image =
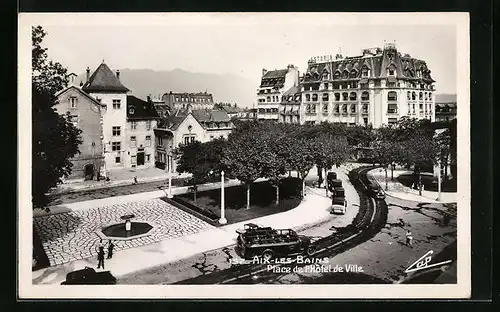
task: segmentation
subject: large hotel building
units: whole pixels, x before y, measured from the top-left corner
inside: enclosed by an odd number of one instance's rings
[[[292,85],[287,88],[281,88],[271,95],[279,95],[279,104],[272,107],[278,109],[278,114],[272,114],[272,118],[281,122],[307,124],[312,124],[324,121],[352,125],[371,125],[376,128],[382,125],[395,123],[398,119],[404,116],[421,119],[425,118],[435,121],[434,100],[434,82],[425,61],[413,58],[408,54],[402,54],[398,52],[394,44],[385,44],[384,49],[377,48],[363,49],[362,55],[353,57],[343,57],[337,54],[335,58],[329,56],[317,57],[309,60],[307,69],[304,75],[299,78],[298,70],[293,72],[299,81],[298,85]],[[258,95],[259,119],[270,119],[268,111],[269,105],[268,98],[262,96],[262,88],[268,80],[268,76],[264,73]]]

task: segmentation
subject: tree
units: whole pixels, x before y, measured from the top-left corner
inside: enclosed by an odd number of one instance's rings
[[[349,159],[351,152],[351,148],[350,148],[346,137],[342,135],[334,135],[334,134],[325,132],[312,140],[312,152],[314,156],[314,160],[320,175],[323,168],[325,171],[336,165],[338,166],[344,163]],[[321,174],[320,176],[320,185],[323,180]],[[326,183],[325,188],[326,190]]]
[[[65,117],[58,114],[53,108],[57,101],[56,93],[66,87],[68,82],[67,71],[60,63],[47,61],[47,49],[40,46],[46,34],[42,27],[32,27],[32,122],[33,126],[32,157],[32,195],[33,207],[44,208],[47,204],[47,198],[45,194],[53,187],[62,181],[62,177],[67,177],[71,174],[73,165],[70,160],[79,153],[78,147],[82,142],[80,137],[81,131],[75,127]]]
[[[198,185],[208,182],[212,178],[219,176],[224,169],[222,162],[222,155],[227,141],[222,138],[203,143],[196,141],[189,144],[181,145],[179,147],[174,153],[178,164],[176,170],[180,173],[184,172],[191,173],[192,175],[189,182],[193,190],[194,201],[196,202]]]
[[[403,157],[402,162],[414,165],[415,173],[418,174],[418,178],[419,194],[422,195],[422,191],[421,172],[422,167],[430,163],[435,165],[437,152],[437,148],[434,140],[425,136],[419,135],[417,132],[405,141],[401,143],[405,152]]]
[[[286,139],[287,148],[292,152],[290,153],[291,157],[286,161],[288,166],[296,170],[298,175],[302,182],[302,197],[306,196],[305,195],[305,179],[315,163],[314,158],[313,147],[314,149],[313,143],[311,139],[302,138],[294,136],[291,136]]]
[[[201,158],[205,155],[203,147],[201,142],[195,140],[195,142],[180,145],[174,152],[176,158],[177,164],[176,171],[180,173],[186,172],[192,174],[191,178],[189,179],[189,183],[193,190],[193,198],[196,203],[197,187],[198,185],[206,182],[208,178],[208,174],[210,170],[210,166],[205,162],[201,161]]]
[[[260,138],[250,131],[233,136],[231,135],[229,139],[223,155],[222,162],[227,169],[230,175],[244,183],[247,189],[247,203],[246,208],[250,209],[250,187],[253,182],[262,176],[262,151]]]

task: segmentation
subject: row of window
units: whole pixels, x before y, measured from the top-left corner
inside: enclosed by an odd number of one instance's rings
[[[113,126],[112,129],[112,135],[115,136],[120,136],[121,134],[121,126]],[[136,121],[132,121],[130,125],[131,125],[131,130],[136,130],[137,128],[137,123]],[[147,121],[146,124],[146,130],[151,130],[151,121]]]
[[[146,153],[144,161],[145,163],[149,163],[151,160],[151,155]],[[137,157],[138,156],[134,155],[132,156],[131,157],[131,163],[133,164],[137,164]],[[115,159],[115,163],[120,164],[122,160],[121,157],[122,156],[116,156]]]
[[[423,100],[430,101],[432,100],[432,93],[430,92],[419,92],[418,97],[419,100]],[[416,92],[407,91],[407,100],[415,100],[417,99],[417,95]]]
[[[348,105],[335,105],[333,113],[340,113],[342,110],[342,113],[347,113],[348,111]],[[306,113],[312,113],[312,114],[316,113],[316,105],[312,104],[308,104],[306,107]],[[368,108],[369,108],[367,104],[363,104],[365,105],[362,105],[362,113],[368,113]],[[350,112],[352,113],[356,113],[357,111],[356,105],[351,105],[350,108]],[[323,106],[323,113],[328,113],[328,105],[326,104],[324,105]]]
[[[343,93],[334,93],[335,101],[340,101],[342,97],[342,101],[357,101],[357,93],[355,92],[348,93],[347,91]],[[432,100],[432,92],[419,92],[419,100],[424,100],[428,101]],[[318,94],[305,94],[305,102],[313,101],[314,102],[318,101]],[[387,101],[397,101],[397,92],[393,91],[389,91],[387,97]],[[416,100],[416,92],[407,91],[407,100]],[[361,100],[366,101],[370,99],[369,92],[365,91],[361,95]],[[329,101],[329,93],[323,93],[322,97],[322,101]]]
[[[136,147],[137,145],[137,140],[136,136],[131,136],[130,139],[130,147]],[[147,135],[149,136],[145,136],[145,146],[147,147],[151,146],[151,136]]]
[[[265,109],[260,107],[258,112],[262,114],[267,113],[278,113],[278,108],[269,108]]]
[[[77,97],[72,96],[72,97],[69,98],[70,106],[72,109],[76,109],[77,107],[77,101],[78,103]],[[113,109],[120,109],[121,107],[121,100],[119,99],[113,99],[112,101],[112,105]],[[99,101],[100,103],[100,99],[96,99]]]
[[[422,113],[428,114],[432,114],[432,105],[430,104],[419,104],[419,111],[422,115]],[[408,104],[408,111],[409,115],[410,113],[415,114],[416,112],[416,104]]]
[[[340,101],[342,95],[342,101],[353,101],[357,100],[357,94],[358,93],[354,92],[349,93],[345,92],[341,94],[339,93],[335,93],[334,95],[335,101]],[[318,101],[318,94],[306,94],[305,96],[305,100],[306,102],[311,101],[315,102]],[[369,100],[370,97],[368,92],[364,91],[361,95],[361,100],[365,101]],[[329,94],[327,93],[323,93],[322,97],[322,101],[328,101],[329,99]]]
[[[118,152],[122,150],[121,147],[121,141],[113,141],[115,142],[111,142],[111,147],[113,152]],[[131,136],[130,139],[130,147],[136,147],[137,145],[137,137],[135,136]],[[147,147],[151,146],[151,136],[146,136],[145,139],[145,146]]]
[[[199,102],[206,103],[211,102],[211,99],[207,98],[196,98],[190,97],[192,98],[184,97],[175,97],[175,101],[178,102]]]

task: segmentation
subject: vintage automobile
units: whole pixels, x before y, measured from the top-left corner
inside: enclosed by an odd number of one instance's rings
[[[245,259],[252,259],[256,256],[268,260],[277,257],[284,257],[305,254],[309,256],[314,255],[315,248],[310,237],[299,235],[291,229],[274,229],[270,227],[261,227],[251,224],[243,231],[239,230],[235,250],[238,255]]]
[[[346,197],[333,197],[332,199],[332,203],[330,212],[333,213],[345,214],[347,211],[347,202],[345,198]]]
[[[381,189],[379,189],[375,195],[375,198],[378,199],[384,200],[385,198],[385,194],[383,190]]]
[[[71,272],[66,275],[66,280],[60,284],[63,285],[81,285],[112,284],[116,284],[117,280],[109,271],[97,272],[92,268],[88,267],[83,268],[85,269],[78,270]]]

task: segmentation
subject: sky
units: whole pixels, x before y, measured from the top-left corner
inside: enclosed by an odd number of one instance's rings
[[[79,14],[72,17],[45,17],[35,21],[49,33],[43,43],[48,49],[49,57],[61,63],[74,73],[82,73],[88,65],[93,70],[104,60],[113,69],[121,68],[163,70],[181,69],[197,73],[235,74],[246,78],[258,84],[263,68],[270,69],[286,68],[287,64],[295,64],[303,73],[309,59],[314,56],[333,55],[340,52],[345,56],[360,56],[362,48],[383,47],[385,41],[395,43],[398,51],[426,61],[436,84],[437,93],[456,93],[457,59],[457,35],[456,24],[435,16],[408,15],[346,14],[222,14],[152,15],[145,18],[126,15],[93,15]]]

